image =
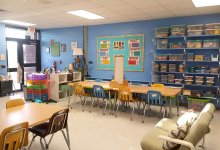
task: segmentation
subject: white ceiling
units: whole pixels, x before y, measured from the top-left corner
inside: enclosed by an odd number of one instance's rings
[[[0,21],[6,19],[27,22],[37,24],[36,27],[40,29],[45,28],[50,28],[67,27],[74,26],[91,25],[133,21],[142,20],[147,20],[163,18],[167,18],[181,16],[190,16],[194,15],[207,14],[220,13],[220,6],[205,7],[197,8],[194,6],[191,0],[0,0],[0,9],[6,10],[6,12],[0,11]],[[90,20],[71,15],[66,13],[68,11],[83,9],[102,16],[106,19],[94,20]]]

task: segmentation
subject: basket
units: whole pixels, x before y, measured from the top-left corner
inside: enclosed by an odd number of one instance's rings
[[[160,28],[156,28],[155,31],[155,36],[158,37],[168,37],[169,35],[169,27],[158,27]]]
[[[168,47],[168,40],[166,39],[158,39],[157,44],[157,48],[160,49],[167,49]]]
[[[186,30],[186,26],[184,25],[172,25],[171,28],[171,35],[174,36],[185,36]]]

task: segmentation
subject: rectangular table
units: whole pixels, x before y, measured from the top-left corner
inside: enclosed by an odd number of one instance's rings
[[[169,101],[169,110],[170,118],[172,113],[172,107],[171,109],[172,103],[172,102],[170,98],[176,96],[181,93],[182,89],[183,88],[169,87],[171,86],[157,87],[153,87],[145,85],[144,86],[140,85],[129,85],[130,89],[132,93],[146,94],[148,90],[154,90],[160,92],[161,92],[162,96],[167,97]],[[79,83],[85,88],[92,88],[94,84],[95,85],[99,85],[103,87],[104,89],[109,90],[115,90],[117,91],[119,89],[111,88],[109,85],[110,82],[104,82],[86,81],[80,81],[82,82],[77,82]],[[179,103],[177,99],[177,115],[179,115]]]
[[[31,127],[42,123],[49,120],[54,113],[63,109],[65,109],[64,107],[57,105],[52,105],[36,103],[27,103],[27,104],[11,108],[5,109],[0,110],[0,133],[6,128],[13,125],[23,122],[29,122],[29,127]]]

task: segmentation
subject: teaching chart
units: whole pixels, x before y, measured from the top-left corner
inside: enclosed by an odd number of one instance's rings
[[[104,70],[114,70],[114,56],[121,55],[125,56],[124,57],[124,71],[143,71],[144,65],[144,34],[135,34],[133,35],[110,36],[107,36],[97,37],[97,69]]]

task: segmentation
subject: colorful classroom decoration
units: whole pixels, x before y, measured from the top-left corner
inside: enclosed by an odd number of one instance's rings
[[[97,69],[104,70],[114,70],[114,56],[121,55],[125,56],[124,57],[124,70],[127,71],[143,71],[144,65],[144,34],[135,34],[133,35],[110,36],[107,36],[97,37]]]
[[[52,41],[51,44],[51,55],[54,56],[60,56],[60,43],[58,42]]]

